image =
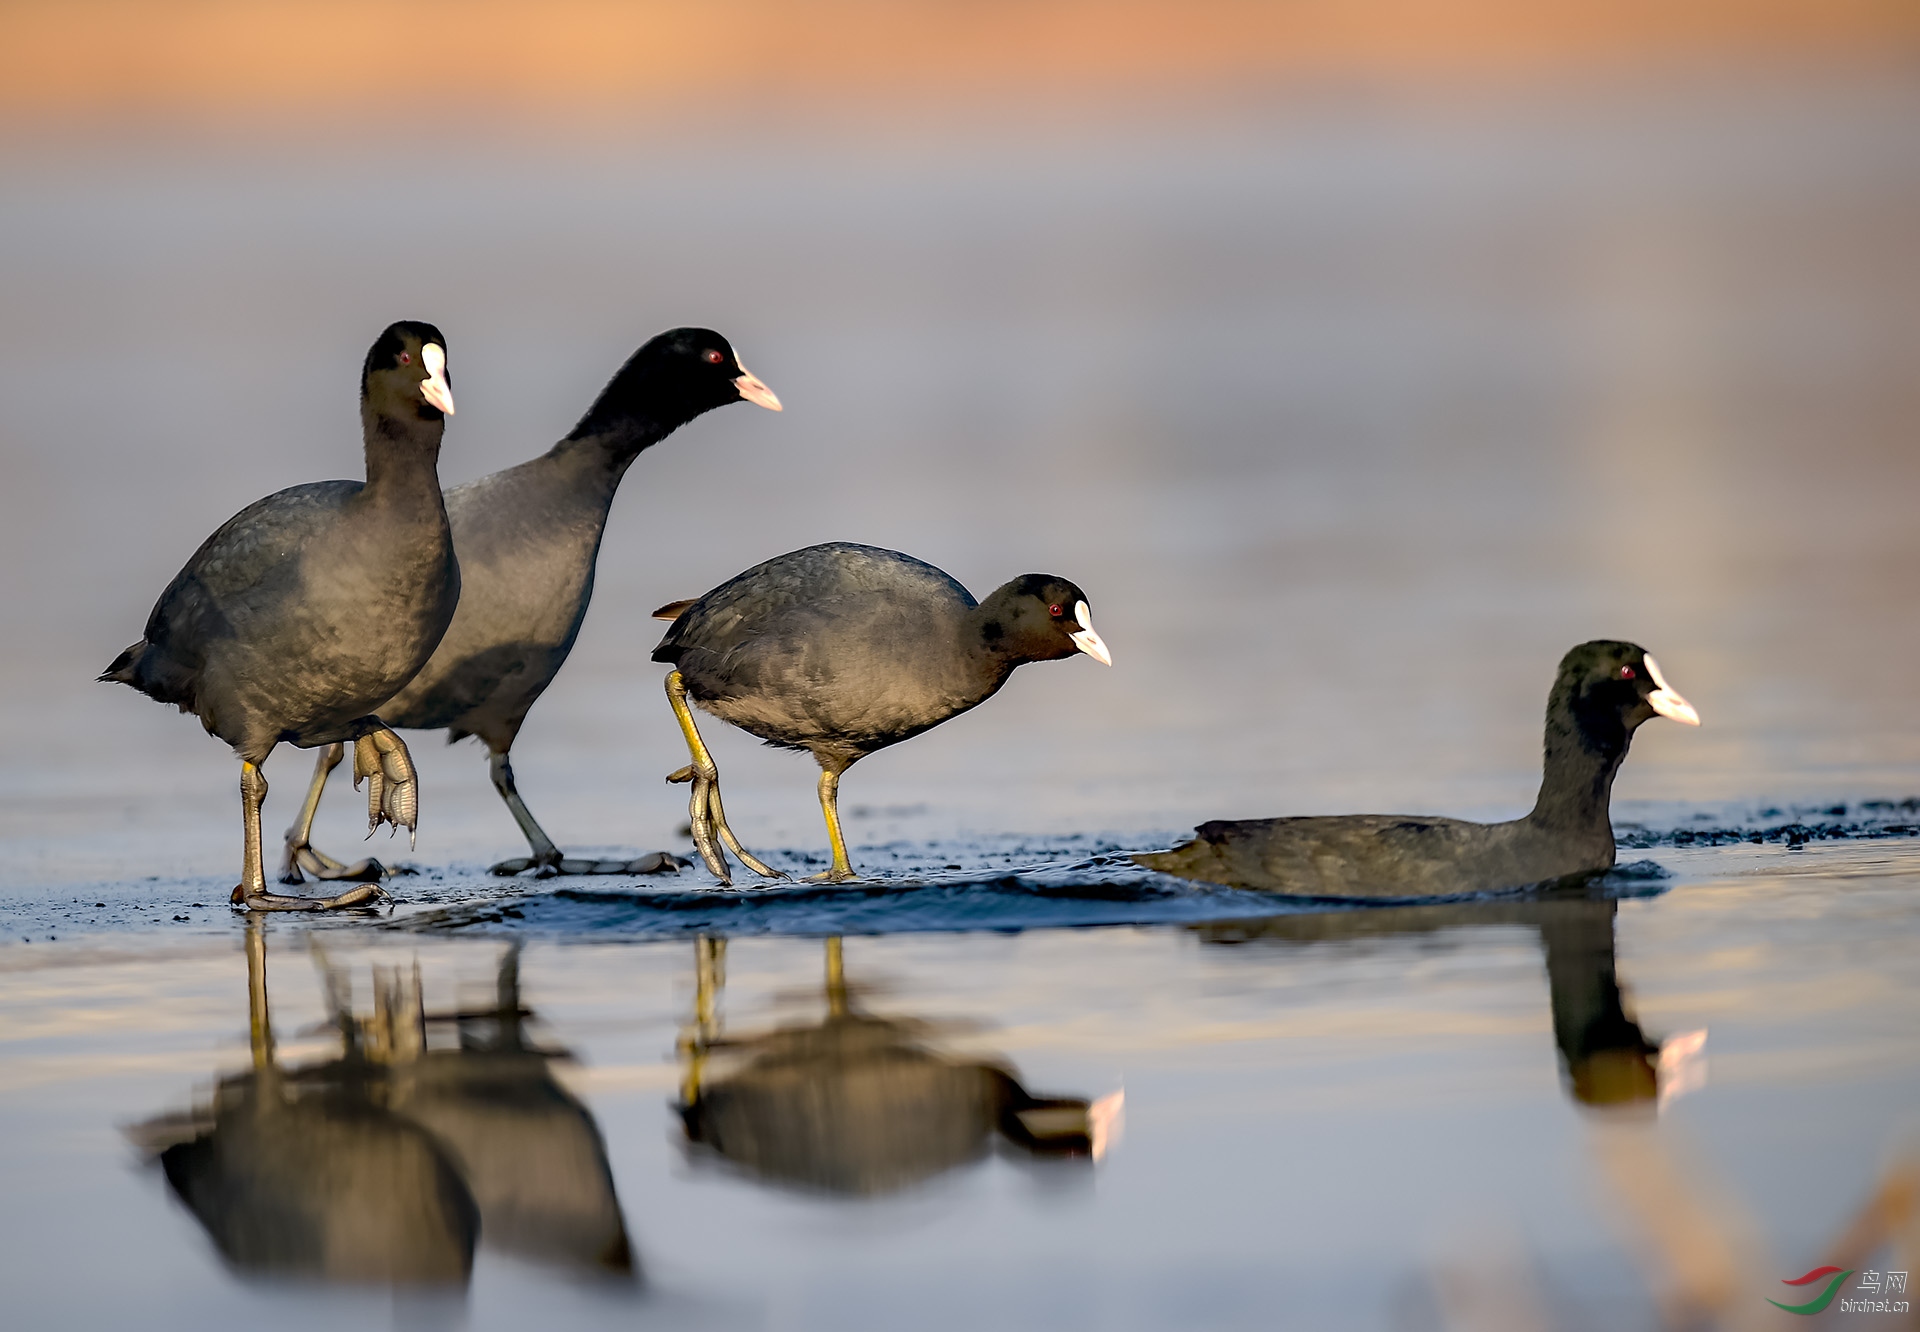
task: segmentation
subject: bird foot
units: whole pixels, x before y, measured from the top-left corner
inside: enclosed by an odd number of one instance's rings
[[[826,884],[838,884],[856,881],[858,877],[851,869],[841,869],[836,867],[804,878],[803,882]]]
[[[562,857],[556,849],[547,853],[511,858],[496,863],[489,867],[489,873],[494,876],[509,877],[521,874],[531,869],[536,871],[535,878],[553,877],[561,872]]]
[[[400,869],[388,869],[379,860],[369,857],[352,864],[344,864],[319,851],[306,842],[296,842],[294,830],[289,830],[279,882],[289,885],[304,883],[306,874],[320,881],[352,880],[357,882],[381,879],[405,871]]]
[[[536,868],[536,878],[585,875],[642,875],[670,872],[688,867],[692,862],[661,850],[634,859],[561,857],[551,858],[517,857],[499,862],[490,868],[490,873],[501,876],[514,876]]]
[[[717,772],[713,767],[690,764],[669,774],[666,779],[670,783],[691,783],[693,787],[689,805],[690,831],[701,859],[722,887],[732,887],[732,880],[726,856],[726,850],[761,878],[787,880],[789,876],[771,867],[745,850],[727,823],[719,791]]]
[[[663,851],[657,851],[632,859],[597,859],[591,860],[571,858],[562,859],[560,873],[570,875],[643,875],[672,872],[689,867],[692,861]]]
[[[276,894],[261,890],[249,893],[245,884],[236,886],[230,898],[232,905],[256,912],[288,911],[309,912],[373,908],[390,899],[389,895],[378,883],[362,883],[336,896],[329,898],[314,898]]]
[[[417,783],[413,766],[403,741],[390,730],[381,729],[360,737],[354,744],[354,785],[357,790],[364,778],[368,781],[369,837],[383,823],[408,829],[412,843],[417,823]]]

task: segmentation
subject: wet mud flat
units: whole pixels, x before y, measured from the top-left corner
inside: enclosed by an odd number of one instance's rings
[[[478,904],[452,870],[399,881],[406,902],[389,917],[242,923],[193,882],[134,884],[56,939],[0,945],[0,1148],[7,1180],[0,1273],[21,1326],[340,1325],[766,1327],[1454,1328],[1525,1316],[1541,1327],[1657,1327],[1690,1309],[1701,1326],[1766,1327],[1785,1278],[1829,1261],[1891,1271],[1909,1263],[1912,1220],[1867,1206],[1912,1171],[1920,1087],[1920,839],[1887,831],[1898,812],[1848,838],[1653,845],[1632,853],[1657,865],[1583,893],[1350,909],[1239,902],[1122,876],[1107,840],[903,847],[890,884],[739,895],[735,916],[671,906],[661,885],[498,881]]]

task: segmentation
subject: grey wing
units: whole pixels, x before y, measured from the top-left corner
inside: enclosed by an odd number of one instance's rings
[[[865,597],[894,594],[913,587],[970,608],[976,603],[966,589],[942,570],[897,552],[850,543],[828,543],[785,554],[747,570],[696,600],[677,617],[652,655],[655,661],[680,662],[689,648],[723,656],[753,640],[832,616],[835,610],[856,605]]]
[[[1458,862],[1460,851],[1488,829],[1453,819],[1387,815],[1210,822],[1197,829],[1195,840],[1168,853],[1139,857],[1149,867],[1205,881],[1295,895],[1360,898],[1418,896],[1449,892],[1447,871]]]
[[[198,656],[200,646],[214,639],[233,636],[235,618],[244,618],[259,594],[297,579],[301,555],[343,503],[362,488],[362,482],[334,481],[302,485],[265,497],[239,512],[207,538],[156,602],[145,630],[148,643],[184,662]]]

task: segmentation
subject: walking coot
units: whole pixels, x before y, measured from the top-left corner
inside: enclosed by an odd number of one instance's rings
[[[1610,789],[1637,726],[1657,715],[1698,726],[1697,711],[1667,685],[1654,659],[1633,643],[1599,640],[1577,646],[1564,656],[1546,708],[1544,775],[1535,807],[1521,819],[1491,825],[1418,816],[1372,815],[1209,822],[1197,828],[1195,840],[1168,851],[1134,856],[1144,866],[1190,879],[1292,895],[1342,898],[1409,898],[1456,895],[1513,888],[1610,868],[1616,857],[1609,811]]]
[[[568,659],[592,597],[596,561],[610,505],[627,469],[639,454],[708,410],[742,400],[780,411],[779,399],[741,364],[727,340],[709,329],[677,327],[648,341],[625,363],[567,437],[531,461],[446,490],[445,500],[463,578],[460,601],[451,626],[428,662],[379,712],[388,726],[448,730],[450,741],[477,735],[489,748],[492,782],[530,844],[530,855],[500,862],[493,873],[635,873],[677,868],[682,862],[662,852],[632,860],[589,861],[563,857],[518,794],[509,753],[529,710]],[[303,869],[321,879],[381,874],[377,861],[344,866],[310,846],[311,827],[329,772],[343,757],[338,744],[321,750],[303,810],[287,833],[282,882],[300,883]]]
[[[858,759],[924,731],[990,698],[1018,665],[1085,654],[1111,665],[1108,649],[1092,628],[1086,595],[1071,582],[1046,574],[1023,574],[977,603],[962,585],[939,569],[895,551],[835,542],[795,551],[750,569],[698,599],[664,606],[655,616],[674,621],[652,658],[673,665],[665,685],[694,762],[668,779],[693,782],[690,816],[695,842],[708,867],[724,884],[732,882],[716,837],[755,873],[772,878],[777,873],[744,851],[724,819],[715,768],[695,726],[687,701],[775,746],[811,752],[820,766],[819,792],[834,862],[817,880],[838,883],[853,878],[835,803],[840,775]]]
[[[407,321],[388,327],[368,353],[362,374],[361,405],[367,481],[323,481],[280,491],[243,509],[207,539],[156,602],[142,639],[122,653],[99,679],[124,683],[200,717],[207,730],[230,744],[241,761],[245,869],[231,898],[256,910],[310,910],[363,904],[380,891],[369,884],[327,900],[268,894],[261,865],[260,808],[268,788],[261,767],[280,740],[305,748],[355,742],[355,779],[370,778],[369,830],[383,822],[415,829],[418,792],[406,747],[374,711],[420,670],[449,626],[460,594],[460,577],[436,470],[446,416],[453,412],[443,335],[430,324]]]

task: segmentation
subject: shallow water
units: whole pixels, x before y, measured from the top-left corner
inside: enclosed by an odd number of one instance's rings
[[[261,950],[280,1084],[248,1076],[248,964],[241,930],[224,919],[116,929],[0,948],[0,1152],[5,1158],[3,1275],[15,1326],[337,1326],[368,1318],[403,1326],[1026,1327],[1652,1327],[1677,1290],[1716,1293],[1717,1327],[1763,1327],[1780,1279],[1811,1268],[1915,1140],[1920,1006],[1920,842],[1897,839],[1654,851],[1669,876],[1613,884],[1635,895],[1284,914],[1097,929],[1020,928],[1017,909],[977,930],[847,937],[837,1019],[826,964],[831,915],[795,912],[775,935],[735,934],[699,986],[701,942],[665,903],[576,918],[555,938],[550,895],[521,898],[526,914],[453,930],[424,910],[368,923],[267,921]],[[355,1165],[420,1126],[487,1199],[470,1274],[409,1295],[319,1279],[356,1272],[344,1232],[383,1236],[414,1175],[388,1162],[385,1190],[355,1192]],[[1125,1098],[1100,1142],[1021,1142],[971,1101],[983,1064],[1003,1067],[1034,1097]],[[378,1258],[415,1277],[464,1258],[447,1225],[416,1219]],[[327,975],[369,1053],[365,1081],[341,1076]],[[1658,1073],[1669,1096],[1655,1112],[1652,1050],[1704,1029],[1704,1054]],[[330,1105],[363,1133],[330,1132],[261,1105]],[[190,1211],[151,1155],[171,1144],[198,1195]],[[233,1236],[249,1217],[255,1246],[224,1260],[211,1235]],[[608,1234],[631,1246],[630,1271],[608,1270]],[[412,976],[426,1015],[469,1014],[410,1027]],[[496,1015],[517,1002],[528,1014],[511,1040]]]
[[[366,140],[6,145],[0,316],[0,623],[0,1275],[9,1326],[414,1326],[1609,1328],[1798,1324],[1771,1309],[1914,1151],[1920,762],[1919,452],[1920,98],[1873,83],[1514,96],[1443,104],[1307,101],[1180,116],[888,128],[727,121],[719,155],[653,132],[553,144],[456,133],[432,162]],[[370,335],[400,315],[445,327],[460,404],[442,474],[462,481],[544,448],[642,337],[687,320],[727,331],[789,410],[715,412],[638,463],[614,511],[586,631],[514,752],[523,793],[570,853],[689,849],[648,610],[807,541],[861,539],[932,558],[979,592],[1030,568],[1081,581],[1117,662],[1035,666],[984,707],[853,770],[843,796],[863,885],[708,894],[706,875],[503,882],[483,867],[521,849],[474,749],[411,736],[423,779],[421,843],[365,848],[416,865],[382,915],[263,926],[268,1026],[250,1022],[246,928],[224,906],[238,866],[233,762],[188,719],[90,679],[138,631],[153,596],[208,529],[260,493],[357,467],[350,379]],[[1176,883],[1125,862],[1205,818],[1376,809],[1506,818],[1533,797],[1542,697],[1561,651],[1596,634],[1644,642],[1707,725],[1645,727],[1616,788],[1623,870],[1569,898],[1340,910]],[[825,863],[808,765],[713,725],[731,816],[747,843],[794,872]],[[690,1133],[676,1105],[723,1103],[775,1060],[862,1131],[841,1142],[790,1104]],[[315,1276],[337,1252],[454,1279],[403,1295]],[[526,1161],[545,1190],[542,1252],[490,1182]],[[316,840],[358,852],[360,798],[337,781]],[[199,1143],[200,1180],[227,1179],[189,1207],[153,1155]],[[307,756],[284,750],[271,765],[270,831],[296,804]],[[546,1107],[477,1138],[449,1124],[478,1102]],[[1054,1105],[1039,1141],[991,1065]],[[845,936],[841,1013],[825,979],[829,938]],[[1914,1237],[1843,1261],[1907,1266]],[[509,958],[525,1029],[498,1019]],[[222,1258],[236,1234],[294,1239]],[[271,1210],[316,1196],[302,1229]]]

